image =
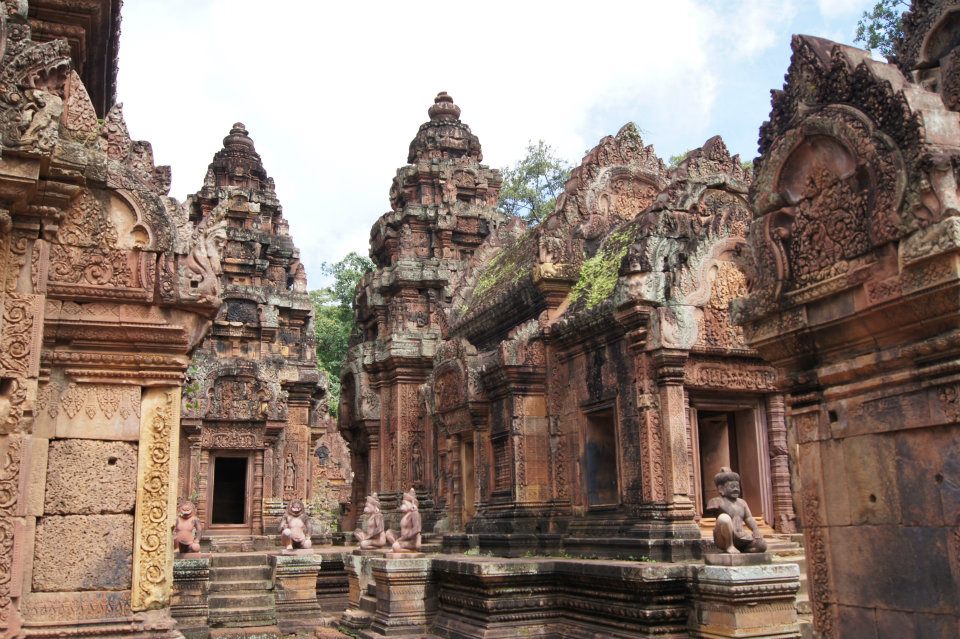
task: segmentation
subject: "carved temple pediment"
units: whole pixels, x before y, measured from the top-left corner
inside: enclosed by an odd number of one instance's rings
[[[956,156],[960,153],[960,116],[942,103],[940,96],[910,82],[894,65],[872,60],[862,51],[809,36],[796,36],[793,41],[794,54],[784,89],[774,93],[771,119],[761,128],[761,153],[750,198],[757,218],[751,222],[751,244],[742,261],[748,275],[750,299],[737,306],[743,320],[763,316],[778,306],[800,305],[860,286],[872,271],[896,272],[897,265],[876,251],[880,248],[956,215],[958,208]]]

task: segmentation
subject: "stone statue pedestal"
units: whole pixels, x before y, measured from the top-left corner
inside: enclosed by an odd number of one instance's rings
[[[174,581],[171,602],[171,616],[177,621],[178,629],[188,639],[196,639],[205,638],[208,633],[208,599],[210,579],[210,562],[209,555],[201,553],[188,553],[175,558],[173,564]]]
[[[370,629],[361,635],[370,639],[385,637],[420,636],[427,631],[438,609],[436,586],[432,577],[432,560],[425,557],[406,557],[400,558],[385,557],[370,560],[373,578],[376,585],[376,609]],[[402,553],[409,556],[415,553]]]
[[[291,634],[299,632],[312,632],[314,628],[327,622],[317,598],[316,587],[317,578],[323,560],[310,550],[298,550],[269,557],[273,574],[277,616],[277,624],[283,634]]]
[[[762,553],[742,553],[738,554],[720,553],[708,553],[704,555],[704,561],[707,566],[753,566],[773,563],[773,557],[772,553],[766,552]]]
[[[691,638],[698,639],[754,638],[799,639],[800,635],[795,606],[796,595],[800,588],[798,564],[756,564],[766,553],[755,554],[723,555],[718,557],[731,557],[730,564],[740,561],[747,563],[739,565],[709,565],[695,566],[692,575],[692,608],[688,623]]]
[[[348,606],[341,619],[341,625],[352,631],[359,631],[370,627],[376,607],[376,596],[370,593],[374,582],[370,563],[374,557],[382,557],[382,553],[375,550],[363,550],[355,549],[351,553],[343,555],[344,563],[344,569],[347,575],[348,587]]]

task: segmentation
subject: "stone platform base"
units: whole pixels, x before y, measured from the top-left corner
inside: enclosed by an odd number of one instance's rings
[[[87,591],[63,593],[27,593],[22,599],[21,610],[25,618],[17,636],[24,637],[47,637],[82,638],[179,639],[183,636],[177,631],[176,622],[167,609],[133,613],[130,604],[130,591]]]
[[[694,639],[769,638],[774,639],[801,639],[795,606],[796,596],[799,589],[799,568],[797,564],[755,564],[751,565],[706,565],[693,567],[691,588],[693,595],[692,608],[689,620],[690,637]],[[719,555],[730,558],[729,562],[749,563],[759,561],[758,555]]]

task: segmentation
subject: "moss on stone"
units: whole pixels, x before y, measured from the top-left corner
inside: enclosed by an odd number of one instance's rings
[[[591,309],[611,296],[618,281],[620,265],[634,239],[633,228],[629,225],[608,235],[595,255],[585,260],[581,268],[578,280],[571,292],[571,305],[583,304],[587,309]]]
[[[490,296],[498,291],[511,287],[530,274],[533,264],[532,260],[535,236],[532,229],[520,237],[516,241],[502,249],[489,263],[480,274],[473,292],[471,305],[475,308]]]

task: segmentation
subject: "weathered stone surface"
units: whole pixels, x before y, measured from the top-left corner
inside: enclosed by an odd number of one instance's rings
[[[794,600],[799,589],[799,567],[795,564],[770,564],[751,566],[724,566],[710,565],[693,567],[692,592],[693,604],[689,622],[690,637],[709,639],[753,637],[788,639],[799,639],[800,634]]]
[[[37,526],[32,579],[33,589],[38,591],[57,592],[96,590],[129,590],[132,575],[133,515],[69,515],[65,516],[46,516],[40,520]]]
[[[741,449],[744,496],[755,516],[787,533],[795,530],[783,404],[773,371],[750,350],[729,316],[729,301],[746,292],[747,277],[734,262],[752,214],[745,199],[751,178],[719,138],[712,138],[669,171],[631,124],[600,141],[571,176],[553,214],[532,229],[493,210],[501,177],[479,163],[479,143],[459,119],[460,109],[443,93],[411,146],[410,165],[400,169],[391,190],[392,211],[381,217],[371,233],[371,253],[377,266],[358,287],[355,306],[359,332],[344,369],[339,427],[351,444],[357,483],[379,493],[388,526],[397,526],[393,503],[412,484],[422,505],[434,500],[440,511],[423,507],[426,531],[438,515],[447,533],[479,532],[481,547],[520,555],[568,539],[582,551],[613,556],[689,557],[700,553],[700,532],[694,522],[712,493],[712,475]]]
[[[505,639],[518,636],[634,636],[685,635],[689,612],[685,594],[688,590],[689,566],[625,562],[594,562],[556,559],[439,558],[432,561],[440,609],[431,632],[442,637],[488,637]]]
[[[123,442],[110,442],[72,439],[51,441],[48,459],[44,510],[47,515],[131,513],[135,505],[137,469],[137,445]]]
[[[131,140],[120,105],[112,104],[112,80],[103,71],[115,68],[119,2],[67,3],[56,1],[7,3],[0,25],[0,69],[4,87],[0,101],[0,210],[0,526],[0,635],[123,635],[143,639],[172,638],[174,625],[167,608],[171,588],[168,519],[173,504],[165,490],[177,464],[167,450],[150,448],[145,458],[130,465],[130,458],[146,451],[120,441],[136,442],[156,424],[142,422],[140,389],[147,387],[177,396],[190,356],[221,301],[215,283],[220,261],[217,228],[207,228],[188,238],[178,232],[188,212],[168,197],[169,167],[155,167],[149,143]],[[144,535],[135,541],[134,516],[127,513],[134,509],[131,469],[145,478],[158,499],[136,504]],[[148,602],[139,597],[147,582],[155,596]],[[130,565],[143,566],[139,576]]]
[[[960,564],[957,560],[957,489],[947,478],[957,470],[958,404],[960,255],[955,235],[958,222],[957,167],[960,156],[960,115],[955,70],[960,53],[955,1],[912,2],[899,46],[899,67],[870,59],[866,52],[818,38],[795,35],[791,63],[783,90],[775,92],[770,120],[761,127],[760,150],[750,197],[755,214],[741,264],[750,277],[749,295],[735,303],[734,312],[748,343],[778,369],[787,396],[787,417],[800,442],[800,491],[814,622],[822,637],[954,636],[960,623]]]
[[[189,215],[197,230],[210,225],[224,225],[223,268],[216,274],[225,298],[210,333],[192,357],[189,381],[182,406],[180,498],[195,496],[200,516],[211,532],[228,525],[232,533],[277,534],[278,519],[264,515],[272,507],[300,499],[306,503],[313,492],[324,493],[324,509],[339,511],[339,502],[348,500],[350,475],[346,451],[329,415],[327,380],[317,371],[312,303],[308,295],[305,271],[271,180],[243,123],[235,123],[210,163],[202,189],[188,200]],[[220,513],[213,503],[218,459],[230,464],[229,458],[245,457],[246,473],[257,478],[245,491],[241,512]]]

